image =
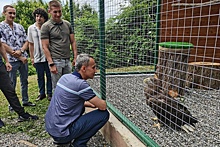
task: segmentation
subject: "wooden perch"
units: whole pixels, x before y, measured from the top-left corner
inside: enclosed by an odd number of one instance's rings
[[[174,7],[177,6],[183,6],[187,7],[194,6],[198,6],[211,5],[215,4],[220,2],[220,0],[212,0],[207,2],[201,3],[177,3],[170,5]]]
[[[220,69],[220,63],[204,62],[192,62],[188,64],[188,69],[187,82],[187,86],[191,88],[208,89],[219,89],[220,87],[220,73],[219,75]]]
[[[188,58],[188,53],[190,49],[173,49],[165,48],[160,46],[159,49],[159,58],[156,71],[156,74],[158,78],[161,82],[161,86],[165,94],[170,96],[172,97],[176,97],[179,95],[184,95],[185,81],[187,68]]]

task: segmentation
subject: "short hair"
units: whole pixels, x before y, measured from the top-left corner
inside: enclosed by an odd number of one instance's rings
[[[83,53],[79,55],[78,54],[75,65],[75,70],[78,71],[80,70],[83,65],[86,66],[88,66],[90,59],[91,58],[95,59],[93,57],[88,54]]]
[[[51,9],[51,7],[61,7],[61,3],[60,2],[56,0],[53,0],[49,2],[49,9]]]
[[[11,5],[5,5],[3,8],[3,12],[6,12],[6,9],[9,8],[15,8]]]
[[[48,19],[48,13],[46,12],[47,11],[41,8],[38,8],[34,10],[32,14],[35,19],[37,13],[38,14],[39,14],[44,17],[45,21],[49,20]]]

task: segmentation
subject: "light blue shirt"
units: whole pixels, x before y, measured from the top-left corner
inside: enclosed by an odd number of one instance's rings
[[[57,137],[64,137],[70,135],[69,131],[68,126],[76,121],[84,112],[85,111],[84,102],[87,101],[96,96],[92,89],[86,81],[86,80],[82,79],[81,75],[77,72],[72,73],[74,74],[66,74],[61,77],[58,82],[51,101],[47,111],[46,114],[45,119],[46,131],[51,135]]]

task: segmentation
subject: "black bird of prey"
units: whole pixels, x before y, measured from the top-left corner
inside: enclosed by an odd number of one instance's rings
[[[157,117],[157,120],[161,123],[172,128],[172,129],[177,130],[177,131],[182,129],[188,133],[191,132],[193,132],[195,128],[195,126],[194,124],[198,122],[197,118],[193,117],[188,109],[177,100],[173,98],[168,95],[165,95],[161,93],[159,93],[158,94],[158,89],[153,90],[154,89],[149,90],[149,88],[153,88],[157,87],[155,86],[158,82],[159,79],[153,78],[151,77],[144,80],[144,83],[147,84],[147,87],[145,87],[144,93],[146,97],[146,101],[147,105],[149,105],[153,112]],[[150,92],[152,94],[152,91],[154,91],[153,93],[157,92],[155,95],[153,95],[150,96],[148,92]],[[160,127],[160,124],[156,124],[155,126]],[[154,84],[154,86],[151,85]]]

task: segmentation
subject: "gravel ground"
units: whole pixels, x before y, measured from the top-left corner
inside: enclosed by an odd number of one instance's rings
[[[145,99],[143,92],[144,87],[143,80],[150,75],[131,75],[129,76],[108,76],[107,79],[106,93],[107,101],[111,103],[115,107],[123,114],[133,123],[137,126],[147,135],[155,141],[159,146],[164,147],[175,147],[179,146],[184,147],[220,147],[220,98],[219,100],[220,90],[210,90],[186,89],[186,93],[181,99],[183,105],[187,106],[193,116],[197,117],[199,121],[196,125],[195,131],[188,134],[183,131],[178,131],[178,132],[166,127],[156,128],[151,127],[155,122],[150,119],[155,116],[151,110],[146,104]],[[0,147],[28,147],[23,143],[19,143],[19,140],[23,140],[28,141],[40,147],[48,147],[53,146],[51,138],[42,139],[30,137],[22,133],[16,134],[0,134]],[[88,143],[88,147],[111,147],[104,139],[100,133],[97,133]],[[90,85],[98,92],[101,90],[99,90],[100,84],[99,77],[97,77],[93,80],[89,80]]]
[[[190,111],[193,116],[197,117],[199,121],[196,125],[195,131],[188,134],[183,131],[178,131],[178,132],[166,127],[156,128],[151,127],[155,122],[151,120],[151,117],[155,117],[155,116],[147,104],[143,92],[144,87],[143,80],[150,75],[129,75],[127,76],[107,76],[106,85],[107,83],[106,89],[107,95],[106,93],[107,101],[109,102],[115,107],[119,110],[132,122],[137,126],[151,138],[161,147],[175,147],[179,146],[190,147],[216,147],[220,146],[220,101],[219,97],[220,93],[219,90],[212,90],[186,89],[185,96],[181,98],[182,104],[186,106]],[[98,92],[100,86],[99,77],[97,77],[93,80],[89,80],[90,85]]]
[[[29,136],[24,133],[9,134],[5,134],[1,133],[0,136],[0,147],[37,147],[35,146],[42,147],[54,147],[52,138],[47,138],[41,139]],[[111,147],[105,140],[99,131],[95,136],[92,137],[88,143],[87,142],[88,147]]]

